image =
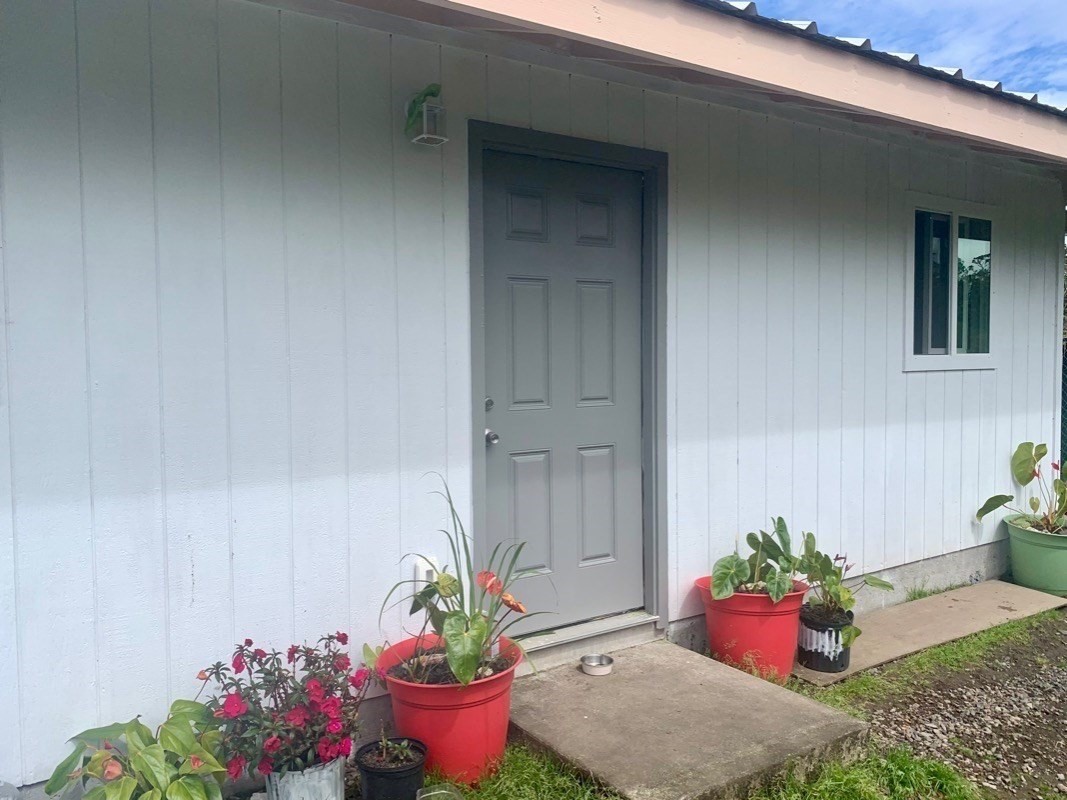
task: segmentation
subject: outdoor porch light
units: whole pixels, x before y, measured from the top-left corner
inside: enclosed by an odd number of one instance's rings
[[[407,109],[406,131],[413,143],[437,147],[448,141],[445,131],[445,109],[438,99],[441,88],[439,84],[430,84],[409,102]]]

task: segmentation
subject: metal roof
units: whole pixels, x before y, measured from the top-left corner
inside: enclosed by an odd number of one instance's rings
[[[816,22],[811,20],[784,20],[760,15],[754,0],[688,0],[694,4],[718,12],[744,19],[752,23],[769,27],[837,49],[851,52],[858,56],[867,58],[982,93],[998,96],[1007,101],[1025,105],[1039,111],[1067,118],[1067,110],[1041,103],[1038,94],[1034,92],[1005,90],[1001,82],[975,79],[966,77],[962,68],[927,65],[921,64],[919,54],[891,52],[874,49],[870,39],[862,38],[831,36],[821,33]]]

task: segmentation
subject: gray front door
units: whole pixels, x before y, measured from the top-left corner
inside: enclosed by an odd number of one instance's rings
[[[530,621],[533,628],[555,627],[644,606],[641,432],[641,332],[642,176],[625,170],[520,155],[489,152],[484,162],[485,349],[487,424],[500,440],[487,446],[486,532],[489,553],[498,542],[526,541],[522,567],[541,573],[517,585],[515,593],[530,609],[554,612]]]

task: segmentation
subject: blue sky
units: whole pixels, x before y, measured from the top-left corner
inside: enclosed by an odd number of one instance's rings
[[[1006,90],[1040,92],[1040,101],[1062,108],[1067,107],[1067,0],[756,0],[759,14],[785,19],[814,19],[824,35],[870,37],[875,49],[918,53],[924,65],[962,67],[967,78],[1002,81]]]

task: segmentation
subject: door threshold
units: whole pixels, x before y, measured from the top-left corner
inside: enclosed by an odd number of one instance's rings
[[[640,610],[627,612],[571,625],[553,632],[527,639],[523,645],[529,657],[520,667],[517,674],[521,676],[571,662],[577,663],[577,659],[582,655],[595,652],[608,652],[645,643],[663,637],[666,631],[656,629],[658,616]]]

